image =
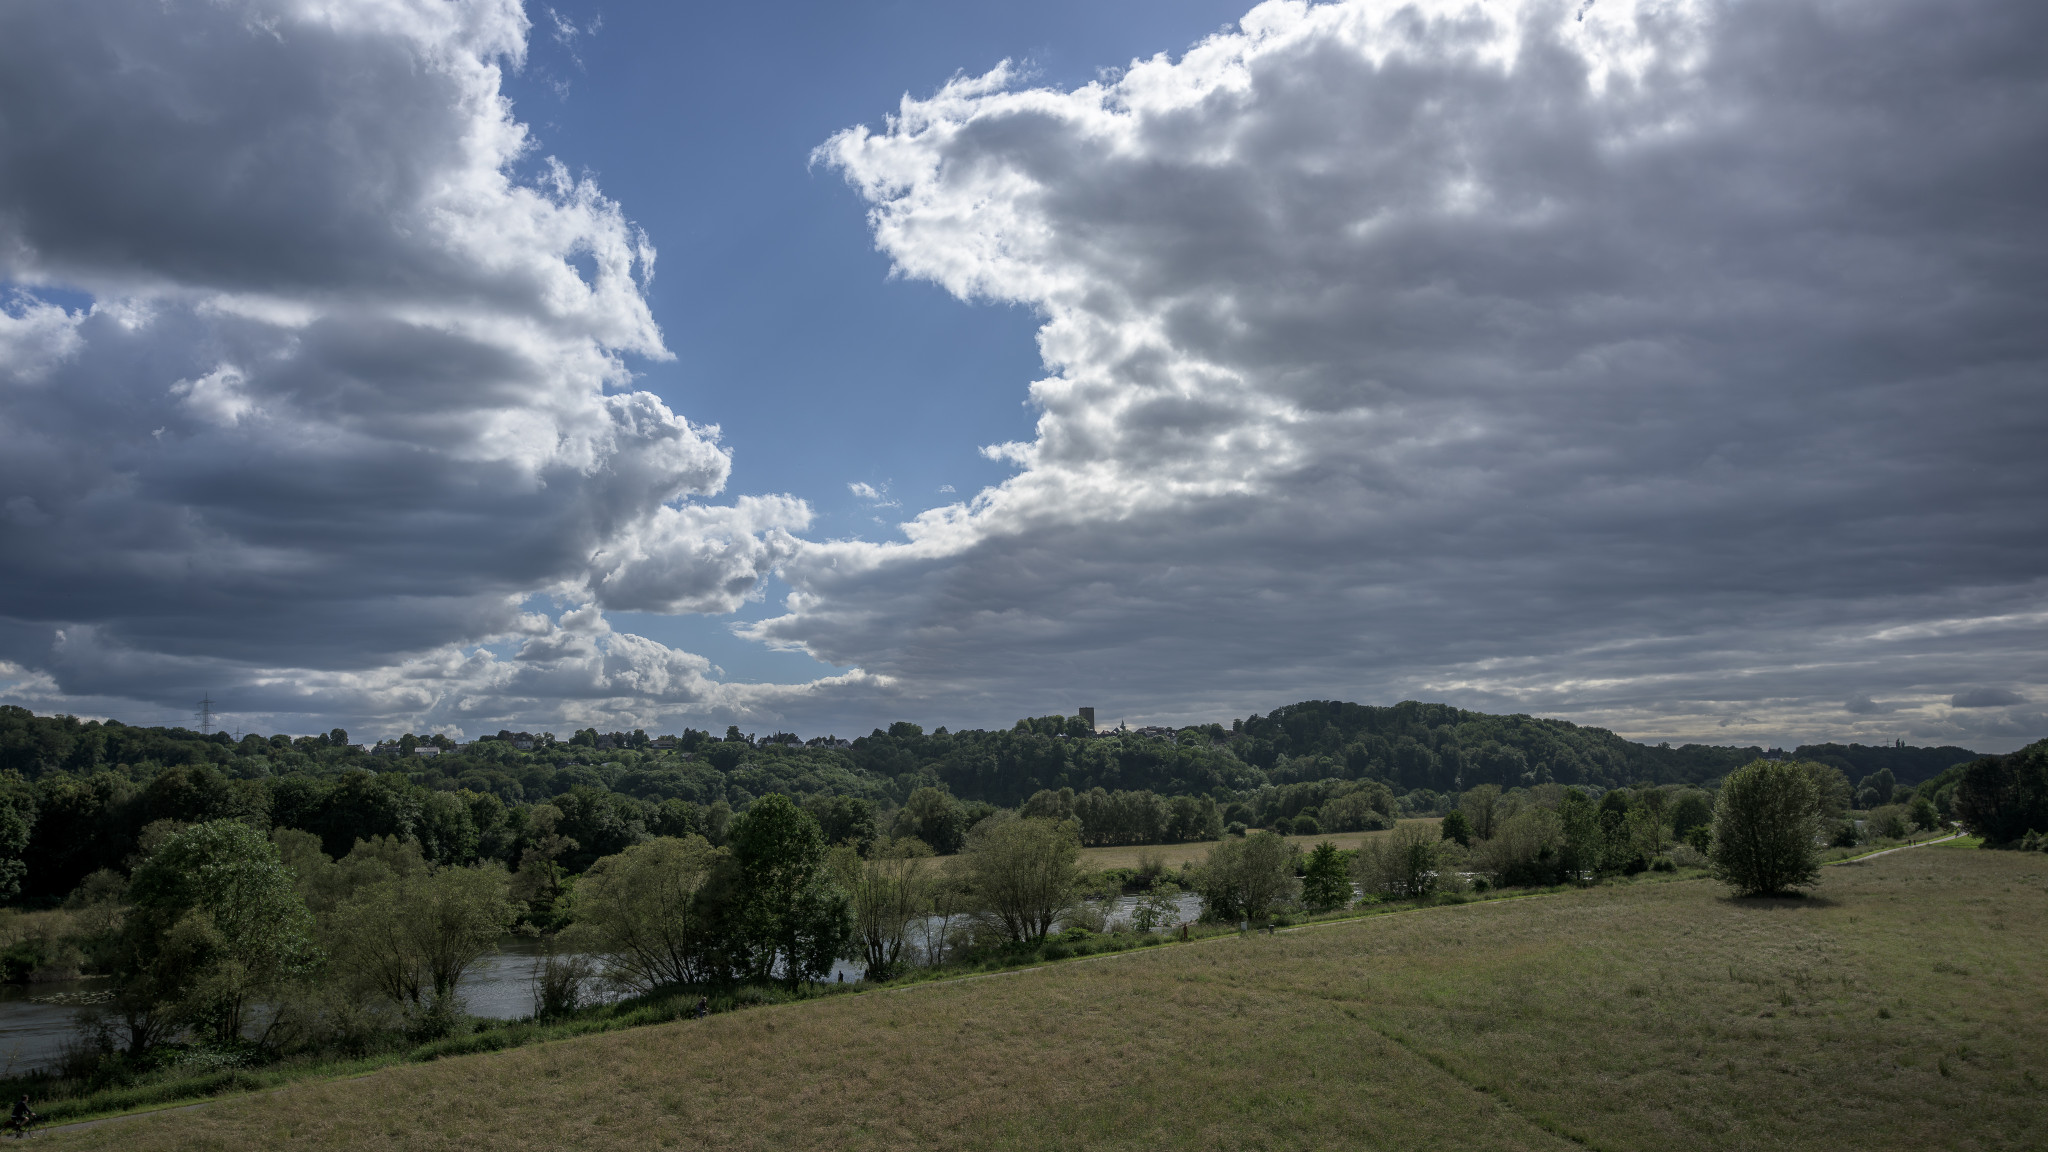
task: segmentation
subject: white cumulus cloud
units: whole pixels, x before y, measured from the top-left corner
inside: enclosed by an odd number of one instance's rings
[[[2017,2],[1506,2],[1353,0],[1313,5],[1275,0],[1177,58],[1160,55],[1072,91],[1029,86],[1008,66],[960,79],[818,149],[868,203],[875,240],[899,270],[971,299],[1024,303],[1043,314],[1035,436],[986,450],[1019,468],[1012,480],[909,521],[909,542],[809,544],[789,563],[790,609],[751,633],[889,675],[900,694],[980,720],[1090,700],[1132,715],[1205,717],[1309,697],[1448,698],[1473,706],[1566,713],[1649,736],[2013,739],[1945,706],[1960,684],[2048,682],[2044,606],[2048,327],[2036,193],[2048,162],[2047,63],[2048,9]],[[1929,631],[1955,619],[2007,621],[1963,636]]]

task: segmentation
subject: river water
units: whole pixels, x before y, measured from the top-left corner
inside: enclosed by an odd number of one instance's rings
[[[79,1030],[78,1020],[82,1002],[104,995],[107,985],[102,979],[43,983],[26,986],[0,984],[0,1074],[16,1074],[54,1063]],[[532,1015],[531,977],[542,947],[533,938],[509,936],[501,940],[498,951],[481,959],[467,972],[458,987],[469,1014],[492,1019],[516,1019]],[[864,968],[856,962],[836,961],[827,981],[859,981]],[[1125,895],[1108,904],[1109,921],[1128,921],[1137,899]],[[1179,902],[1179,919],[1192,921],[1200,915],[1200,901],[1194,894],[1183,894]],[[600,998],[604,991],[594,982],[585,995]]]

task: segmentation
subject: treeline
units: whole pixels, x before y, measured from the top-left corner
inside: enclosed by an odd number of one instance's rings
[[[1757,748],[1651,747],[1561,721],[1491,715],[1411,702],[1386,708],[1309,701],[1243,720],[1162,732],[1093,734],[1077,717],[1029,717],[1007,730],[950,732],[901,721],[854,740],[688,730],[675,737],[584,729],[566,738],[506,730],[464,745],[444,735],[412,735],[366,747],[339,729],[313,735],[234,736],[36,715],[15,706],[0,707],[0,897],[47,904],[102,868],[124,873],[150,825],[229,819],[314,833],[330,856],[344,856],[358,839],[417,840],[428,860],[448,865],[497,860],[516,870],[535,852],[568,876],[647,837],[698,834],[719,845],[733,817],[772,793],[796,798],[834,843],[913,835],[944,855],[958,850],[973,824],[999,809],[1029,805],[1076,821],[1085,844],[1151,843],[1212,838],[1224,829],[1270,828],[1308,834],[1388,827],[1399,815],[1437,812],[1471,787],[1581,786],[1593,794],[1621,786],[1701,785],[1764,753]],[[1877,758],[1901,781],[1964,749],[1871,749],[1853,745],[1822,748],[1830,762]]]
[[[1982,758],[1909,788],[1881,769],[1855,782],[1827,763],[1753,760],[1712,790],[1671,783],[1592,791],[1555,782],[1507,788],[1489,782],[1444,797],[1440,822],[1409,821],[1347,853],[1326,841],[1305,854],[1273,831],[1237,829],[1176,874],[1157,862],[1092,878],[1079,864],[1082,845],[1216,837],[1228,812],[1211,797],[1163,797],[1141,790],[1039,790],[1014,809],[961,800],[929,784],[886,813],[861,797],[769,793],[738,814],[672,799],[655,806],[586,787],[515,809],[488,792],[433,792],[394,773],[239,781],[203,764],[167,768],[108,808],[108,819],[141,825],[127,858],[84,875],[58,911],[7,915],[61,918],[39,941],[109,980],[91,1044],[73,1056],[83,1079],[124,1083],[176,1062],[279,1059],[295,1053],[362,1053],[467,1033],[461,979],[516,924],[551,941],[535,980],[535,1018],[575,1013],[594,979],[623,994],[668,995],[820,981],[842,957],[878,980],[918,967],[1003,964],[1160,942],[1159,928],[1185,927],[1184,892],[1199,897],[1201,920],[1243,926],[1282,916],[1512,887],[1591,883],[1606,876],[1707,867],[1742,893],[1775,893],[1813,882],[1820,847],[1894,839],[1960,821],[1989,840],[2037,848],[2048,819],[2048,741],[2011,756]],[[1401,801],[1380,781],[1329,781],[1260,790],[1303,802],[1292,820],[1387,819]],[[1135,893],[1127,907],[1083,897]],[[341,841],[369,825],[393,830]]]

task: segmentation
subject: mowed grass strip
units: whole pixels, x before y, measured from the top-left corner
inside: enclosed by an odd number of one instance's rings
[[[1641,883],[1152,950],[983,980],[787,1006],[389,1071],[50,1137],[55,1147],[188,1148],[1189,1148],[1728,1149],[2041,1148],[2048,1004],[2048,857],[1927,848],[1827,870],[1819,896],[1806,901],[1734,902],[1711,882]]]

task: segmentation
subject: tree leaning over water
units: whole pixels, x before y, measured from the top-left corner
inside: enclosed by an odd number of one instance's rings
[[[1819,872],[1817,845],[1820,812],[1813,777],[1799,763],[1757,760],[1731,773],[1721,788],[1716,804],[1710,857],[1713,875],[1744,896],[1781,894],[1817,883]]]

